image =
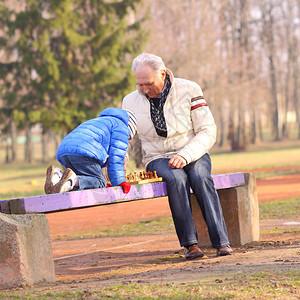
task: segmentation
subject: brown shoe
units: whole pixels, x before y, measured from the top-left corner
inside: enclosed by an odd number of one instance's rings
[[[222,248],[217,250],[217,256],[224,256],[231,255],[233,251],[231,247],[229,246],[223,248],[226,248],[224,249]]]
[[[52,192],[53,187],[52,180],[55,168],[53,165],[51,165],[47,168],[46,175],[46,179],[44,187],[44,190],[46,194],[52,194],[53,190]]]
[[[188,259],[192,259],[199,258],[204,256],[204,254],[199,247],[195,244],[190,246],[185,247],[185,258]]]
[[[59,168],[54,166],[55,165],[51,165],[47,168],[46,175],[46,179],[44,187],[44,190],[46,194],[50,194],[54,193],[53,186],[58,183],[63,174],[63,173]]]

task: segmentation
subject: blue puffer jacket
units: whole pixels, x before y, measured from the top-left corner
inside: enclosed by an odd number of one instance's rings
[[[57,150],[57,160],[61,163],[60,158],[65,155],[74,155],[85,156],[97,159],[102,167],[107,166],[108,175],[112,185],[116,186],[125,181],[124,162],[129,139],[130,132],[128,126],[129,116],[126,111],[118,108],[107,108],[102,111],[97,118],[92,119],[82,123],[65,137],[62,141]]]

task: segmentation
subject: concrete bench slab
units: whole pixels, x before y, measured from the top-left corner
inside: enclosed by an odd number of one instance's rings
[[[29,286],[40,283],[51,282],[55,282],[55,274],[52,250],[50,236],[48,221],[44,214],[9,215],[0,213],[0,289],[6,289],[18,287]]]

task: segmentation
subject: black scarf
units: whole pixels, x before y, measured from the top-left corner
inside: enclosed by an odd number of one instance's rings
[[[167,128],[165,119],[163,109],[165,103],[171,87],[171,83],[170,78],[168,74],[166,74],[166,85],[163,91],[159,96],[158,98],[150,98],[147,94],[146,96],[149,101],[150,105],[150,109],[151,119],[154,125],[156,131],[158,135],[163,137],[167,137]]]

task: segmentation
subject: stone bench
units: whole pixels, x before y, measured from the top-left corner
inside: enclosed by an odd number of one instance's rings
[[[54,266],[48,222],[45,213],[102,205],[167,196],[166,182],[156,182],[138,185],[133,185],[129,193],[125,195],[121,187],[116,187],[70,192],[58,194],[44,195],[6,200],[0,200],[0,289],[30,285],[42,282],[55,282]],[[242,245],[246,243],[259,240],[259,212],[256,191],[256,184],[254,175],[250,173],[231,173],[227,174],[213,175],[214,184],[219,195],[228,232],[229,240],[232,245]],[[201,211],[193,194],[191,198],[194,219],[201,247],[211,245],[206,226]]]
[[[37,196],[0,201],[1,212],[8,214],[20,214],[47,213],[93,206],[139,200],[167,196],[166,182],[156,182],[152,183],[132,185],[129,194],[124,194],[121,187],[76,191],[58,194],[43,195]],[[245,173],[240,172],[235,173],[212,175],[221,203],[230,241],[232,245],[242,245],[249,242],[259,240],[259,212],[256,191],[256,184],[254,175],[250,173]],[[207,228],[202,216],[201,211],[193,194],[192,195],[192,208],[200,244],[210,246],[210,241],[207,232]]]

